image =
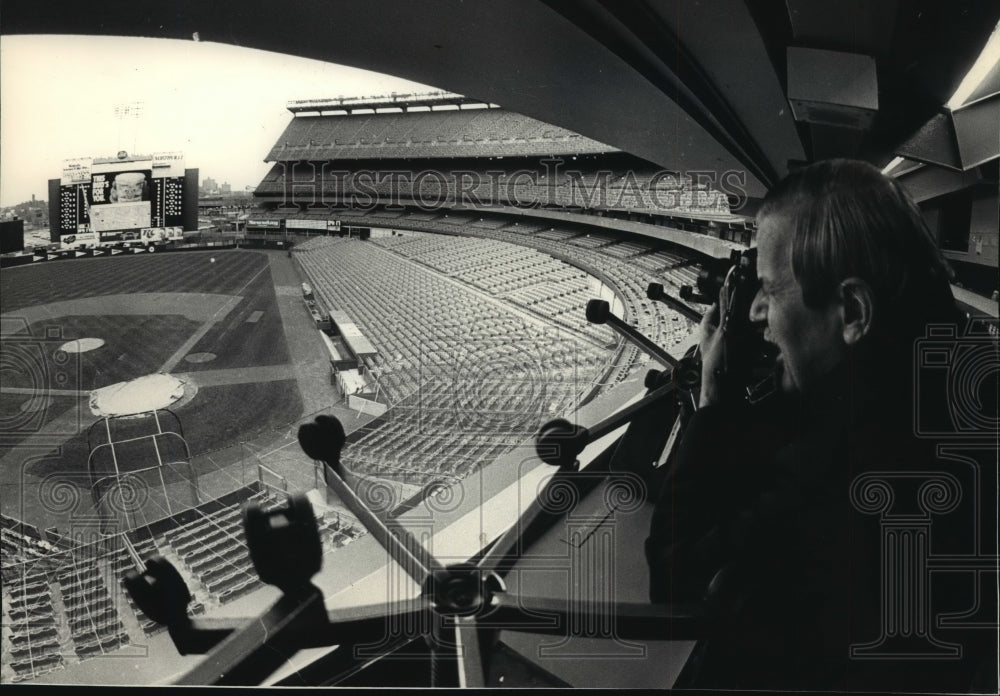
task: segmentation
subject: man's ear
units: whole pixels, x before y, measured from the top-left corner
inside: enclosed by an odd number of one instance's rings
[[[845,279],[840,283],[839,290],[843,338],[846,345],[855,345],[870,332],[875,310],[874,295],[869,284],[862,279],[855,277]]]

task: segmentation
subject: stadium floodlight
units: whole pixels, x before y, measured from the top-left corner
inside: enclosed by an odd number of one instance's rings
[[[144,111],[144,101],[135,101],[133,102],[115,104],[113,111],[115,118],[119,120],[118,146],[120,151],[121,147],[121,124],[124,120],[131,119],[134,121],[133,128],[133,148],[132,152],[136,153],[137,131],[138,122],[141,118]]]
[[[144,108],[144,102],[138,101],[129,103],[119,104],[114,107],[114,116],[120,120],[131,118],[138,120],[142,116]]]

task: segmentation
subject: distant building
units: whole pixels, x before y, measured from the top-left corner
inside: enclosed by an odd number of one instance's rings
[[[33,229],[37,227],[47,227],[49,221],[47,201],[41,200],[37,200],[33,193],[31,200],[20,203],[13,206],[6,207],[0,210],[0,219],[5,220],[13,220],[18,219],[24,222],[26,229]]]

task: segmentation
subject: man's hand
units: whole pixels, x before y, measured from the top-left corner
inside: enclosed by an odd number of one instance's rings
[[[702,408],[719,402],[721,395],[721,378],[725,362],[724,331],[719,328],[725,321],[725,313],[724,308],[720,313],[720,307],[724,307],[724,290],[720,290],[720,301],[714,304],[703,316],[700,326],[701,336],[699,346],[702,364],[701,387],[698,406]]]

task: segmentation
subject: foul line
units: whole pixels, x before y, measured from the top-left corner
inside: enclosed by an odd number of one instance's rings
[[[90,397],[91,391],[87,390],[69,390],[40,388],[36,387],[30,388],[6,387],[0,387],[0,394],[13,395],[24,395],[46,397],[56,396],[61,397],[76,397],[81,398]]]
[[[271,267],[266,264],[255,274],[237,291],[232,298],[225,303],[186,341],[178,349],[159,369],[159,373],[169,373],[217,322],[223,318],[235,307],[235,303],[243,299],[240,294],[262,273]],[[220,318],[220,312],[224,312]]]

